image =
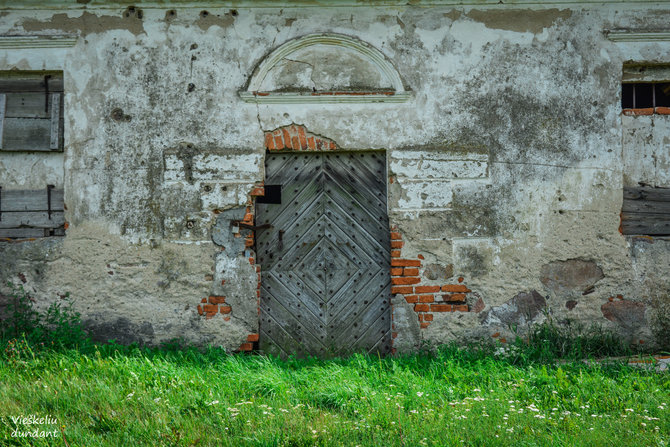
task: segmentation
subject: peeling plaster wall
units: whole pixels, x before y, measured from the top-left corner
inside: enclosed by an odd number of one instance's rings
[[[667,118],[620,117],[620,85],[623,62],[670,62],[669,42],[613,43],[605,38],[604,29],[658,30],[667,27],[670,10],[643,4],[512,9],[441,6],[358,7],[210,9],[131,8],[54,11],[8,10],[0,19],[0,35],[77,35],[76,45],[66,49],[0,49],[0,70],[63,69],[65,84],[65,150],[62,155],[0,154],[0,183],[3,188],[42,187],[47,181],[65,189],[67,237],[0,245],[0,279],[17,281],[20,272],[42,308],[67,291],[97,338],[156,344],[179,336],[196,344],[238,349],[259,333],[252,247],[211,240],[219,216],[231,209],[244,215],[255,186],[263,180],[264,132],[295,123],[336,142],[339,149],[387,149],[389,168],[389,217],[404,239],[403,257],[422,257],[422,285],[438,284],[460,276],[480,301],[467,312],[436,313],[430,324],[420,329],[411,306],[393,301],[403,316],[397,322],[397,349],[412,350],[424,339],[434,344],[509,332],[508,324],[491,317],[524,301],[536,305],[534,321],[546,318],[601,324],[620,332],[628,341],[653,345],[661,335],[653,326],[663,305],[667,307],[670,271],[670,247],[667,241],[626,239],[618,232],[623,186],[635,173],[668,183],[667,146],[645,147],[645,154],[661,153],[651,171],[622,147],[653,124],[658,142],[670,138]],[[350,35],[379,49],[396,68],[412,98],[406,103],[316,104],[254,104],[242,102],[238,95],[263,57],[283,43],[306,34],[327,32]],[[314,81],[302,63],[284,64],[267,86],[307,90]],[[642,321],[633,325],[617,320],[610,308],[618,301],[633,301]],[[333,77],[323,70],[318,73],[319,87],[355,88],[361,76]],[[197,308],[211,297],[225,296],[232,312],[201,315]],[[547,270],[590,286],[590,290],[548,286]],[[586,263],[603,274],[594,284],[582,278],[571,259]],[[625,118],[639,131],[622,138]],[[332,60],[357,64],[356,56]],[[568,261],[567,267],[542,267]]]

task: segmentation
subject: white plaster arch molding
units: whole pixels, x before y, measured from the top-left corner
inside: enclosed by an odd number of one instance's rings
[[[410,98],[411,92],[407,91],[396,69],[380,51],[367,43],[347,35],[327,33],[329,34],[310,34],[287,42],[272,51],[255,69],[246,89],[238,93],[243,101],[254,103],[353,103],[390,102],[405,102]],[[348,55],[361,61],[380,83],[378,87],[360,89],[308,90],[304,88],[290,88],[268,89],[268,78],[287,61],[309,65],[307,62],[293,60],[292,56],[301,53],[324,48],[334,55],[338,52],[343,56]]]

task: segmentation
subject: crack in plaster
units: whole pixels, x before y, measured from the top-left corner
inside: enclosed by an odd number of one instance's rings
[[[577,166],[561,165],[547,164],[543,163],[525,162],[499,161],[492,161],[491,164],[497,164],[520,165],[538,166],[571,169],[575,169],[579,170],[584,169],[590,169],[597,170],[615,172],[619,172],[615,169],[599,167],[586,166],[586,167]]]

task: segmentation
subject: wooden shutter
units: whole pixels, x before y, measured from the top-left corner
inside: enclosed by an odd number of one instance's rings
[[[623,204],[621,216],[621,230],[624,235],[648,235],[657,236],[670,235],[670,188],[636,187],[625,187],[624,191]]]
[[[64,221],[63,190],[48,186],[47,188],[38,190],[6,190],[0,187],[0,238],[29,238],[51,236],[64,236]]]
[[[2,98],[0,105],[0,122],[1,126],[0,150],[9,151],[62,151],[63,147],[63,103],[62,99],[63,91],[62,74],[50,74],[46,76],[42,73],[36,74],[24,73],[18,75],[10,74],[0,75],[0,94]]]

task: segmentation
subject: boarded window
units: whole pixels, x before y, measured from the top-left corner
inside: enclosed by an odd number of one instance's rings
[[[621,230],[624,235],[641,235],[664,236],[670,235],[670,188],[636,187],[625,187],[624,190],[623,204],[621,216]]]
[[[64,205],[62,189],[55,189],[52,185],[39,190],[7,190],[0,187],[0,239],[7,238],[33,238],[51,236],[64,236]]]
[[[0,72],[0,151],[63,151],[63,78],[61,72]]]

